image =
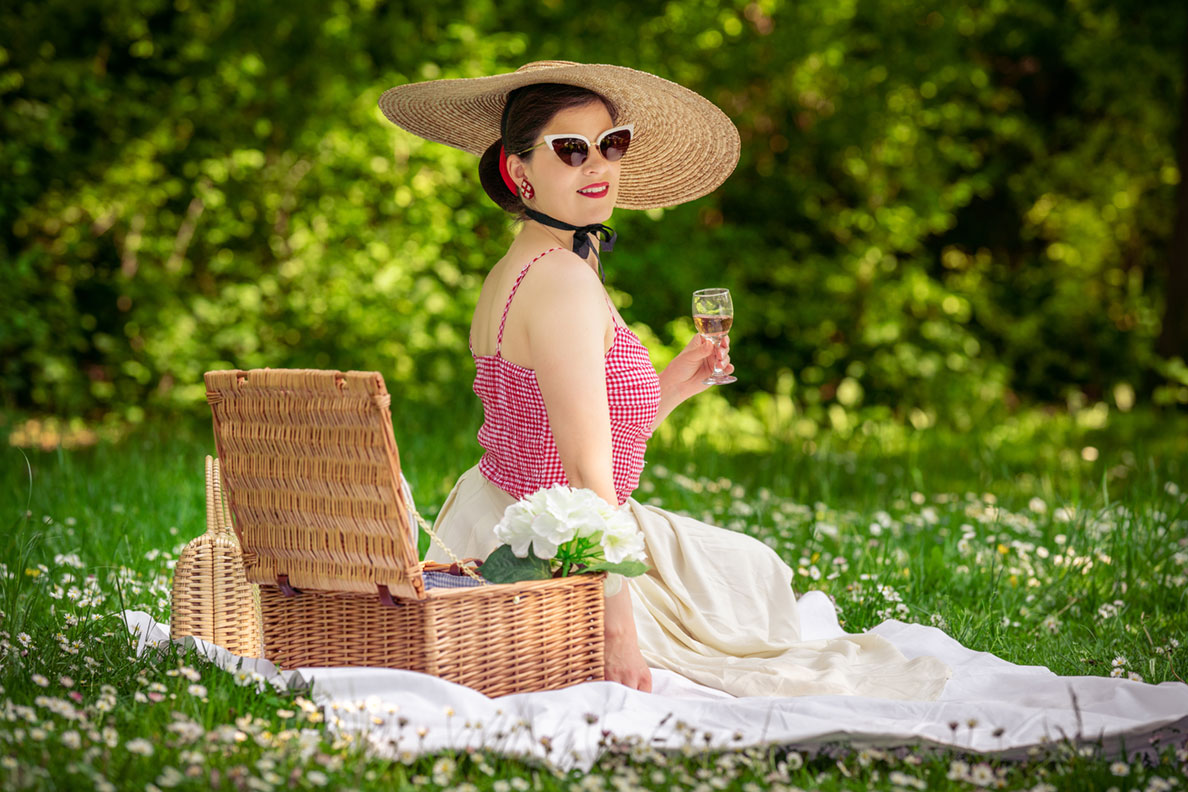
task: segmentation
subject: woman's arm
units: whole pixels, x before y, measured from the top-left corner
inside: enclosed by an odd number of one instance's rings
[[[727,374],[735,370],[729,359],[729,335],[723,337],[719,348],[699,334],[695,334],[680,353],[669,364],[660,375],[661,398],[659,411],[652,427],[653,431],[684,400],[710,387],[702,382],[713,373],[715,362],[719,362]]]
[[[571,485],[592,489],[612,505],[618,504],[613,482],[612,445],[605,371],[605,339],[610,319],[599,281],[590,268],[575,255],[567,252],[550,256],[547,267],[535,268],[520,290],[529,290],[525,304],[512,306],[531,309],[523,315],[528,354],[542,395],[561,462]]]
[[[619,505],[613,479],[612,443],[605,373],[605,339],[611,319],[600,282],[588,265],[571,252],[550,256],[546,266],[538,266],[524,282],[511,311],[529,309],[522,314],[528,355],[534,368],[562,465],[571,486],[590,488],[610,504]],[[651,691],[651,675],[639,649],[628,586],[605,600],[605,678],[638,690]]]

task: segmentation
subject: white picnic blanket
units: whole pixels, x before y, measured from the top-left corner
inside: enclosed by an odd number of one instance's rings
[[[853,696],[737,697],[697,684],[668,670],[653,669],[653,693],[641,693],[612,682],[591,682],[556,691],[517,694],[491,699],[471,689],[418,672],[373,668],[305,668],[280,672],[269,661],[237,657],[221,647],[193,638],[184,639],[225,670],[256,670],[277,688],[310,687],[309,698],[327,711],[332,728],[362,733],[377,752],[388,756],[481,746],[510,754],[537,756],[563,768],[588,769],[598,758],[604,730],[623,740],[636,739],[659,748],[678,748],[692,740],[695,747],[735,748],[773,743],[811,750],[842,741],[856,747],[945,746],[1018,757],[1034,746],[1070,739],[1103,743],[1109,754],[1130,753],[1188,739],[1188,685],[1177,682],[1150,684],[1115,678],[1082,676],[1062,677],[1041,666],[1022,666],[965,647],[939,629],[889,620],[872,629],[910,658],[929,654],[946,662],[954,671],[939,700],[916,702]],[[829,598],[819,592],[808,592],[798,599],[805,641],[844,636]],[[139,638],[138,653],[169,640],[169,628],[142,611],[125,611],[121,618]]]

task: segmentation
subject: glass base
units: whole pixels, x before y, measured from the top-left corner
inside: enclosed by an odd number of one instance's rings
[[[727,384],[737,382],[737,378],[736,377],[729,375],[718,377],[711,377],[702,381],[703,384],[711,385],[718,384]]]

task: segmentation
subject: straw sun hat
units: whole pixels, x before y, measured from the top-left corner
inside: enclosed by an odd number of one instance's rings
[[[481,156],[501,136],[501,116],[510,91],[536,83],[558,83],[583,87],[602,95],[618,106],[620,123],[634,123],[635,133],[628,153],[622,160],[617,208],[644,209],[675,206],[702,196],[716,189],[732,172],[739,158],[740,140],[736,127],[718,107],[697,93],[658,76],[625,67],[602,64],[582,64],[565,61],[543,61],[526,64],[514,72],[486,77],[435,80],[396,86],[385,91],[379,99],[379,107],[391,122],[418,136]]]

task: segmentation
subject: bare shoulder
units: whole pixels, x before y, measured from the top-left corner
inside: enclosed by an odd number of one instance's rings
[[[601,306],[603,299],[603,289],[597,276],[587,263],[570,250],[554,250],[534,263],[521,284],[520,291],[536,309],[576,309],[589,304]]]
[[[588,264],[573,251],[564,249],[553,249],[538,257],[528,273],[528,277],[534,277],[538,281],[548,281],[557,277],[572,278],[588,276],[597,282],[597,277]]]
[[[587,263],[571,251],[559,250],[549,253],[534,264],[525,277],[512,308],[519,311],[518,323],[526,330],[533,348],[552,342],[571,343],[587,338],[601,349],[604,333],[610,325],[604,290],[597,276]]]

